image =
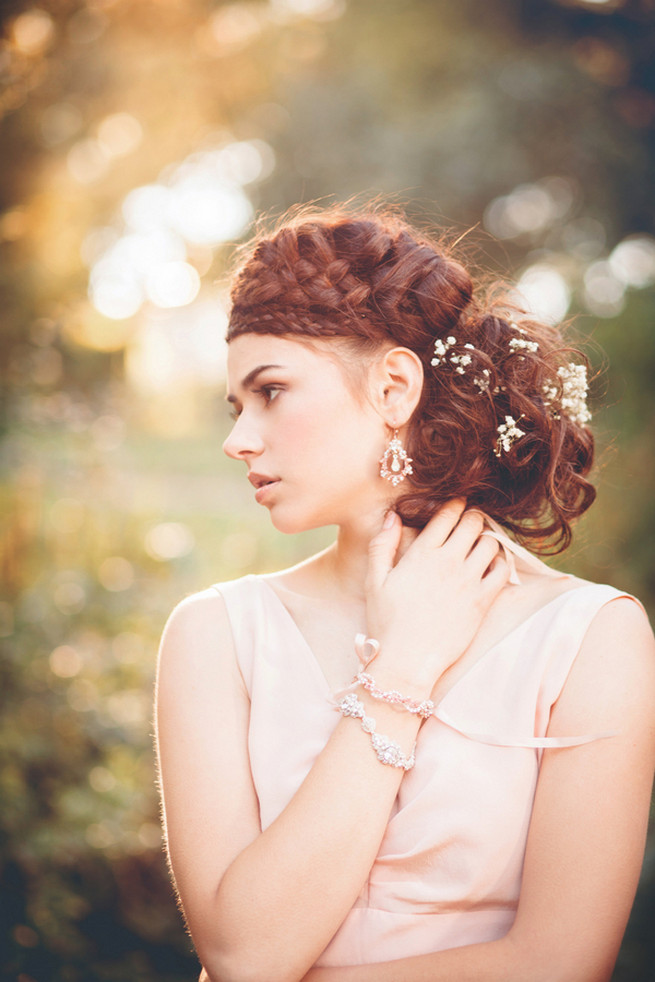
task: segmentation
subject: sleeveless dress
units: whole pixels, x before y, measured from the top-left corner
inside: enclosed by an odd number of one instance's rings
[[[448,691],[418,733],[415,767],[404,775],[375,863],[351,911],[317,962],[320,967],[368,964],[500,938],[506,934],[515,918],[526,841],[543,748],[579,745],[612,733],[553,738],[546,737],[551,709],[561,691],[589,625],[602,606],[624,594],[607,585],[586,584],[561,593],[486,651]],[[250,698],[249,753],[253,781],[259,802],[262,831],[272,823],[295,794],[341,718],[331,689],[314,655],[284,604],[265,578],[252,575],[214,586],[224,599],[232,629],[239,666]],[[515,557],[514,583],[522,564],[532,565],[537,561],[500,532],[494,534]]]

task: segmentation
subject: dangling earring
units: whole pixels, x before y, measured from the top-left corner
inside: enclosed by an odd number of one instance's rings
[[[398,430],[394,429],[392,438],[390,440],[383,456],[380,460],[380,476],[390,481],[394,487],[404,480],[406,476],[413,474],[412,459],[407,454],[398,435]]]

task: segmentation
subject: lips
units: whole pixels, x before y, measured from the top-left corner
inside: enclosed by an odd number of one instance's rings
[[[257,490],[269,484],[276,483],[280,478],[260,474],[255,472],[250,472],[248,475],[248,479],[255,489]]]

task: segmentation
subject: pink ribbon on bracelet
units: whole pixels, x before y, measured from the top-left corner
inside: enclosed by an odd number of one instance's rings
[[[355,638],[355,651],[363,669],[366,669],[371,662],[376,658],[380,650],[380,644],[375,638],[368,638],[362,633],[358,633]],[[367,651],[368,647],[372,650],[372,654]]]

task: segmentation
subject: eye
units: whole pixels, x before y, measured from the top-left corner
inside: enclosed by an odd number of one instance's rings
[[[267,405],[274,401],[281,391],[283,391],[283,386],[276,384],[270,384],[262,386],[256,390],[255,390],[257,394],[262,396]]]

